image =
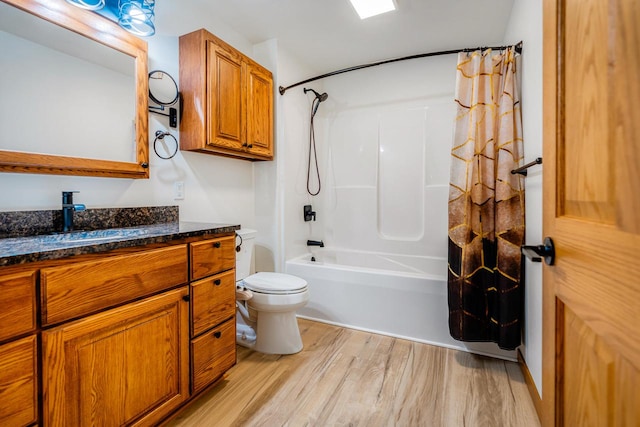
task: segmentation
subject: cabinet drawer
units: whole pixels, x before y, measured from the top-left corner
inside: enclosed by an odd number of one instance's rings
[[[31,424],[37,422],[37,399],[38,395],[37,376],[37,342],[35,335],[0,346],[0,426],[18,426]]]
[[[41,269],[42,315],[44,325],[52,324],[94,312],[188,282],[187,251],[186,244],[110,257],[106,259],[82,262],[56,267]]]
[[[36,324],[35,299],[36,285],[36,270],[29,271],[0,276],[0,313],[0,341],[10,338],[14,336],[35,330]]]
[[[192,302],[192,336],[195,336],[233,316],[235,309],[235,270],[232,270],[204,279],[192,284],[191,292]]]
[[[231,269],[235,267],[235,236],[228,236],[195,243],[191,243],[191,279],[196,280],[222,271]]]
[[[235,317],[228,321],[193,340],[191,346],[192,368],[192,386],[194,392],[203,388],[210,384],[217,379],[236,363]]]

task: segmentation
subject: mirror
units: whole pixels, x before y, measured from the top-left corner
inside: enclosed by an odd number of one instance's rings
[[[148,115],[147,44],[110,21],[94,13],[75,7],[64,1],[52,2],[45,0],[0,0],[0,89],[0,171],[136,178],[148,178]]]
[[[174,104],[178,99],[179,94],[177,85],[174,79],[166,72],[160,70],[156,70],[149,73],[149,96],[157,104],[165,106]]]
[[[153,113],[169,117],[169,126],[173,128],[177,128],[177,108],[170,107],[168,115],[159,111],[165,111],[165,107],[173,104],[177,102],[180,96],[176,82],[168,73],[160,70],[156,70],[149,73],[149,98],[159,106],[149,106],[149,111]]]

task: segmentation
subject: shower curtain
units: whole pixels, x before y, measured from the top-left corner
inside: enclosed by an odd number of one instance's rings
[[[494,341],[503,349],[515,349],[521,342],[522,301],[520,248],[524,239],[524,194],[521,175],[514,175],[509,172],[520,165],[522,158],[522,138],[520,105],[517,90],[515,52],[513,47],[500,52],[478,51],[458,54],[456,93],[457,113],[453,143],[449,199],[448,283],[449,329],[453,338],[464,341]]]

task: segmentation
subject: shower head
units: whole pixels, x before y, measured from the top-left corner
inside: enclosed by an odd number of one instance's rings
[[[311,89],[304,88],[304,93],[311,91],[315,94],[317,100],[318,98],[319,102],[321,102],[325,101],[328,99],[328,95],[326,92],[321,94],[320,94],[316,91],[315,90],[310,88]]]

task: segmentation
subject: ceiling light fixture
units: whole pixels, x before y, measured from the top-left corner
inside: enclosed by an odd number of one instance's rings
[[[106,0],[65,0],[69,3],[75,6],[95,12],[111,20],[115,20],[116,16],[119,25],[126,30],[138,36],[151,36],[155,34],[154,15],[155,0],[116,0],[109,0],[108,6]]]
[[[155,34],[154,17],[154,12],[155,0],[120,0],[119,5],[118,22],[120,26],[132,33],[141,36],[151,36]]]
[[[391,11],[396,10],[395,0],[349,0],[361,19],[365,19],[369,17],[385,13]]]
[[[81,8],[94,11],[102,9],[105,5],[105,0],[67,0],[67,2]]]

